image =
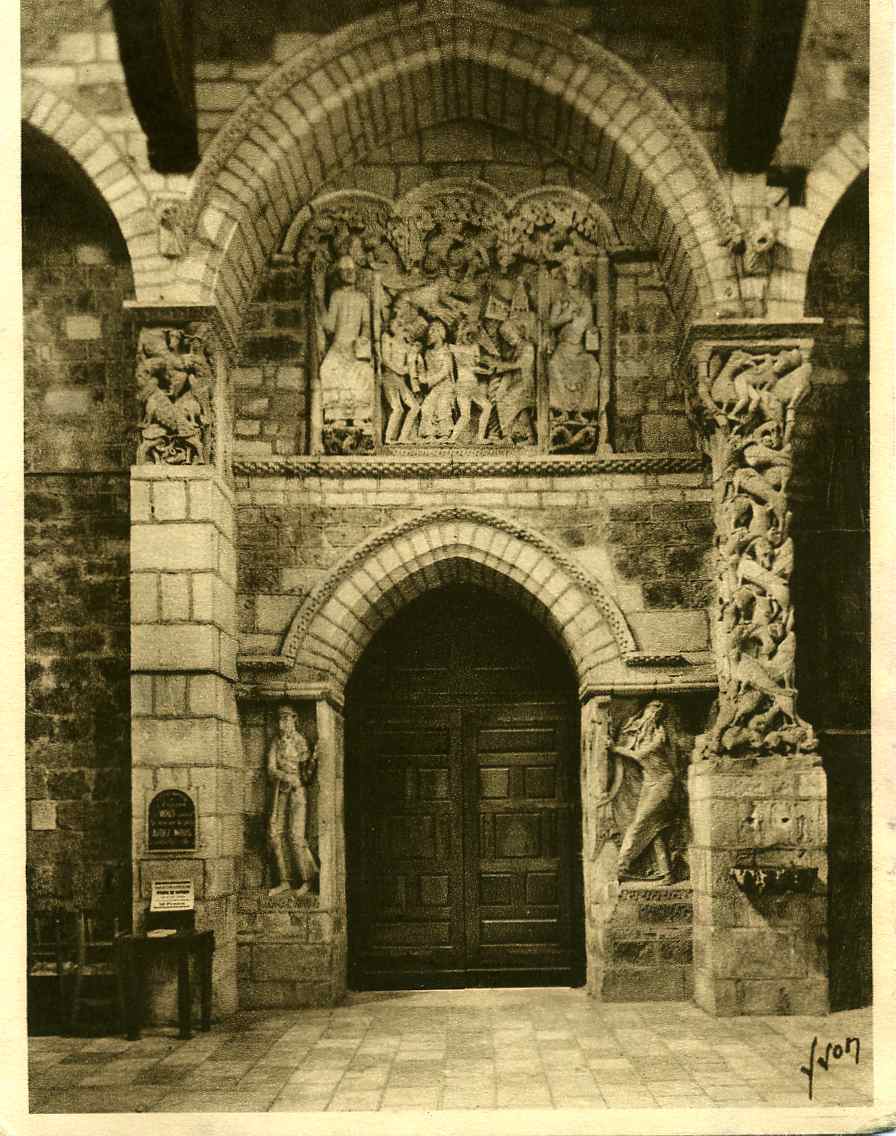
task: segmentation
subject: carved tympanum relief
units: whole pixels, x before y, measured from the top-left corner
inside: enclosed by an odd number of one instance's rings
[[[692,376],[692,411],[703,431],[713,463],[718,607],[714,631],[719,669],[719,707],[716,721],[699,743],[702,753],[741,754],[813,751],[817,742],[811,726],[800,718],[796,709],[794,612],[789,588],[794,556],[787,491],[792,469],[792,438],[797,407],[810,391],[811,364],[799,347],[767,351],[735,349],[726,354],[715,350],[705,364],[696,364]]]
[[[681,733],[673,710],[667,702],[652,700],[621,723],[616,731],[604,729],[595,715],[587,724],[582,742],[592,750],[587,757],[592,767],[590,780],[594,789],[589,795],[591,839],[590,856],[595,857],[610,838],[618,843],[617,875],[619,880],[650,880],[658,884],[668,884],[687,877],[687,811],[684,784],[690,738]]]
[[[137,464],[207,464],[212,460],[215,442],[213,412],[214,374],[208,342],[208,330],[206,324],[193,324],[185,327],[154,327],[141,329],[138,338],[136,371],[137,393],[143,408],[136,459]]]
[[[293,227],[296,262],[309,276],[311,394],[318,390],[320,447],[327,454],[365,453],[381,446],[483,446],[535,448],[560,453],[609,452],[608,249],[620,242],[607,218],[583,195],[564,189],[536,191],[510,203],[484,184],[452,182],[433,184],[394,203],[365,193],[341,192],[320,200]]]
[[[319,867],[307,839],[308,815],[308,788],[315,778],[318,759],[299,727],[296,711],[290,705],[282,705],[278,712],[278,730],[268,749],[267,768],[270,785],[270,807],[267,832],[269,846],[277,874],[277,882],[270,890],[270,895],[278,895],[290,890],[297,890],[300,895],[309,894],[319,874]]]

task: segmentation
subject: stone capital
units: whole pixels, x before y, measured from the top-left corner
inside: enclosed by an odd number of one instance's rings
[[[227,432],[221,428],[227,417],[220,388],[221,358],[220,329],[216,309],[206,305],[146,305],[128,304],[128,314],[138,325],[135,367],[135,393],[143,411],[138,429],[135,462],[137,466],[149,464],[171,467],[214,466],[224,472],[227,447],[220,444]]]

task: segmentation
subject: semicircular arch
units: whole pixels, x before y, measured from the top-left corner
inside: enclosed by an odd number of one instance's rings
[[[136,295],[155,287],[155,281],[149,279],[149,274],[158,268],[157,257],[146,250],[146,235],[156,232],[157,224],[149,193],[135,172],[128,156],[95,121],[56,92],[44,86],[35,79],[25,76],[22,97],[22,121],[58,146],[77,167],[113,215],[127,247],[133,274]]]
[[[732,263],[724,247],[737,229],[731,200],[705,147],[662,94],[611,52],[551,20],[485,2],[426,0],[380,12],[331,34],[283,65],[238,109],[207,150],[198,169],[186,216],[192,244],[180,267],[179,293],[200,302],[215,302],[234,333],[265,264],[295,215],[335,174],[391,140],[443,122],[468,117],[526,135],[546,145],[618,200],[654,247],[680,319],[711,313],[731,299]]]
[[[827,222],[843,197],[860,176],[868,170],[869,166],[868,121],[846,130],[809,171],[806,180],[805,212],[807,223],[801,242],[806,275],[803,281],[808,282],[808,273],[817,244]]]

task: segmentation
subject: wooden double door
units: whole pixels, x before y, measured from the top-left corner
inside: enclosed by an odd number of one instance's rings
[[[577,715],[568,662],[553,640],[514,603],[467,585],[437,590],[411,605],[373,642],[350,689],[347,779],[349,982],[354,989],[580,983],[584,971]]]

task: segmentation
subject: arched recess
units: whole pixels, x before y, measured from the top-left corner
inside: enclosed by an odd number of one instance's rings
[[[805,285],[816,246],[827,222],[840,201],[854,183],[869,167],[868,125],[867,121],[844,132],[837,141],[819,160],[806,177],[805,222],[799,241],[800,261],[803,268]]]
[[[26,78],[23,85],[22,100],[22,121],[59,146],[90,182],[111,211],[126,242],[134,276],[134,287],[137,295],[158,287],[158,272],[161,266],[167,271],[167,262],[157,255],[157,223],[148,191],[135,173],[128,155],[91,119],[56,92],[45,87],[32,78]]]
[[[265,263],[296,213],[337,171],[358,162],[373,149],[403,135],[458,118],[477,119],[541,142],[604,188],[631,215],[657,254],[680,320],[712,315],[734,296],[732,261],[724,246],[737,228],[732,207],[714,164],[699,139],[657,90],[612,53],[553,21],[496,4],[466,0],[429,0],[391,8],[344,28],[297,55],[272,76],[235,113],[207,151],[197,171],[185,219],[191,245],[179,268],[178,293],[185,300],[216,303],[234,334]]]
[[[409,600],[437,585],[472,581],[515,597],[560,640],[572,661],[582,689],[587,689],[598,675],[635,649],[635,642],[620,609],[604,590],[543,536],[487,512],[448,507],[386,528],[349,555],[313,590],[295,616],[283,643],[282,655],[294,664],[294,673],[305,678],[326,678],[341,690],[374,633]]]

